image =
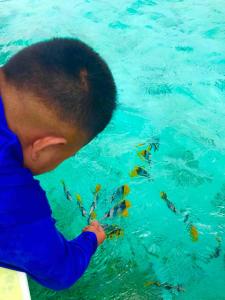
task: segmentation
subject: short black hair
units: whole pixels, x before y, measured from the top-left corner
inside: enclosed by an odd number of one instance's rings
[[[31,92],[45,101],[47,106],[57,111],[59,118],[71,124],[87,131],[91,137],[95,136],[104,129],[111,119],[116,106],[116,97],[117,95],[115,83],[111,72],[105,61],[90,47],[79,40],[70,38],[55,38],[50,40],[45,41],[34,44],[23,49],[13,56],[9,60],[3,67],[3,71],[7,80],[17,88],[27,90]]]

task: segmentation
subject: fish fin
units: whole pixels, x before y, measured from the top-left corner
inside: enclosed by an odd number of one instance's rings
[[[128,213],[129,215],[127,208],[126,210],[125,208],[121,214],[122,217],[128,217]]]
[[[197,228],[193,225],[191,225],[190,228],[190,234],[193,242],[199,241],[198,240],[199,234]]]
[[[131,206],[131,202],[129,200],[125,200],[124,199],[126,208],[130,208]]]

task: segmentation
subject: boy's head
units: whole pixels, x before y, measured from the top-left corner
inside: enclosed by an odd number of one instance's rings
[[[29,168],[34,174],[39,174],[53,169],[64,160],[75,153],[104,129],[109,122],[116,107],[116,87],[111,73],[106,63],[95,51],[81,41],[64,38],[58,38],[32,45],[22,50],[12,57],[1,69],[1,93],[4,103],[6,116],[9,126],[19,137],[22,147],[25,167]]]

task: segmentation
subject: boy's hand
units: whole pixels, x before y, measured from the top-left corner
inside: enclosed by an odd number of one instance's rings
[[[86,226],[83,230],[83,232],[86,232],[87,231],[95,233],[97,238],[98,244],[99,245],[105,240],[106,236],[106,235],[103,228],[102,227],[99,223],[98,221],[94,221],[88,226]]]

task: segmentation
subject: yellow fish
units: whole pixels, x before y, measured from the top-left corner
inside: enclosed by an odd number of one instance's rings
[[[160,196],[162,200],[163,199],[166,203],[168,208],[175,213],[179,213],[178,212],[175,206],[168,198],[167,194],[164,192],[160,192]]]
[[[119,227],[116,225],[110,225],[106,224],[101,226],[103,227],[106,234],[106,237],[111,239],[113,238],[117,238],[124,235],[124,230]]]
[[[154,285],[158,287],[161,287],[167,290],[175,290],[179,292],[182,292],[186,290],[180,285],[174,286],[168,283],[162,283],[155,281],[148,281],[150,282],[146,282],[144,285],[145,287],[149,286]]]
[[[147,144],[148,144],[147,150],[149,151],[153,150],[155,152],[159,150],[159,144],[160,146],[159,141],[159,139],[157,138],[153,139],[156,141],[150,142],[150,141],[138,144],[137,147],[141,147]]]
[[[127,200],[123,200],[121,201],[110,209],[104,216],[103,219],[110,218],[112,218],[118,215],[125,217],[129,216],[128,215],[128,208],[132,207],[131,206],[131,202]]]
[[[65,183],[64,180],[61,180],[61,182],[63,186],[64,193],[67,199],[67,200],[72,201],[72,196],[68,189],[67,188]]]
[[[76,194],[77,203],[83,217],[85,217],[87,213],[84,207],[83,208],[82,200],[81,196],[78,194]]]
[[[184,218],[183,220],[185,224],[188,224],[187,228],[189,231],[189,233],[193,242],[194,242],[198,241],[199,235],[197,228],[192,224],[189,221],[188,223],[189,218],[189,214],[186,213],[185,216],[182,212],[182,216],[184,216]],[[181,215],[181,212],[177,210],[173,203],[169,200],[167,194],[164,192],[160,192],[160,196],[166,203],[169,209],[175,213]]]
[[[91,221],[96,218],[96,213],[94,212],[97,206],[97,202],[99,197],[99,192],[101,189],[101,185],[99,184],[97,184],[95,188],[94,195],[94,199],[91,205],[89,213],[88,219],[87,221],[89,225]]]
[[[150,178],[150,176],[148,172],[142,167],[138,166],[133,167],[135,168],[130,172],[130,177],[135,177],[140,176],[148,178]]]
[[[143,160],[148,161],[146,162],[151,163],[151,155],[152,157],[150,150],[151,150],[150,146],[146,149],[142,150],[137,153],[138,157]]]
[[[111,200],[111,202],[114,202],[116,200],[118,201],[122,199],[127,195],[130,193],[130,187],[126,184],[125,184],[121,186],[117,188],[117,189],[113,194]]]

